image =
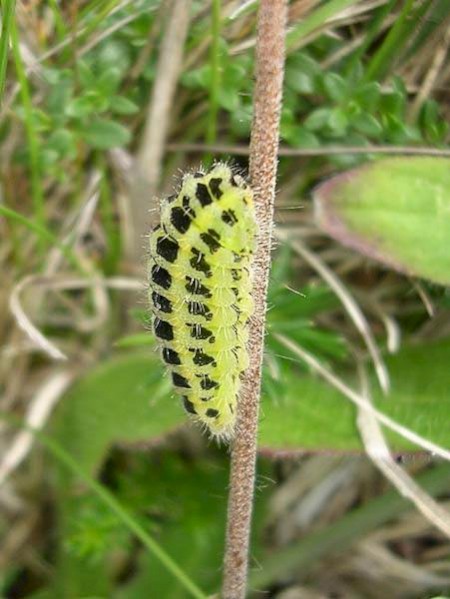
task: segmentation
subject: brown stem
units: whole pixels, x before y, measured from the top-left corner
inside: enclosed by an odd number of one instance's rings
[[[253,502],[257,439],[257,432],[266,309],[266,301],[270,263],[271,242],[276,178],[285,47],[285,30],[287,6],[286,0],[261,0],[258,17],[258,28],[256,52],[256,83],[254,95],[254,115],[250,151],[250,176],[255,195],[256,214],[259,226],[258,244],[255,256],[253,296],[255,304],[255,311],[249,326],[249,345],[250,365],[246,373],[238,406],[237,431],[232,450],[227,530],[222,595],[223,599],[244,599],[246,594],[249,544]]]

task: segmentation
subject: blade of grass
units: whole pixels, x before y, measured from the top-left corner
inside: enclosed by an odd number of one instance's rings
[[[57,34],[59,42],[65,39],[69,33],[60,10],[60,8],[56,0],[49,0],[49,8],[52,13]]]
[[[404,513],[410,506],[408,500],[402,497],[395,491],[391,491],[348,513],[336,522],[283,549],[277,551],[273,556],[262,562],[257,571],[250,576],[251,588],[260,588],[265,586],[294,570],[306,574],[323,556],[334,553],[341,553],[353,543],[369,532]],[[441,464],[417,477],[417,483],[432,496],[437,496],[449,490],[450,486],[450,468],[448,464]]]
[[[1,3],[2,13],[2,25],[0,41],[0,106],[2,102],[5,86],[6,74],[11,26],[14,20],[15,4],[15,0],[5,0]]]
[[[39,160],[40,141],[34,123],[33,109],[29,85],[26,74],[21,55],[17,30],[15,23],[12,23],[11,30],[11,40],[16,72],[20,88],[20,93],[24,111],[25,127],[28,144],[29,154],[32,199],[35,219],[37,224],[41,229],[45,229],[46,221],[43,190]],[[44,250],[44,244],[40,242],[38,250],[41,256]]]
[[[361,60],[369,47],[380,32],[384,21],[396,4],[397,0],[389,0],[386,4],[381,6],[374,14],[373,19],[369,25],[362,44],[358,46],[355,52],[353,52],[346,66],[346,72],[351,73],[357,62]]]
[[[207,599],[207,597],[169,555],[165,551],[147,532],[141,525],[115,497],[111,494],[109,490],[85,472],[64,448],[47,434],[27,425],[18,419],[8,414],[0,412],[0,417],[17,427],[23,428],[34,434],[40,443],[68,470],[84,482],[87,486],[117,517],[141,542],[145,548],[159,560],[173,575],[192,597],[196,599]]]
[[[407,21],[414,4],[414,0],[406,0],[401,11],[380,47],[374,54],[365,71],[363,79],[365,81],[379,80],[387,71],[391,61],[397,59],[405,37],[405,29],[407,25]]]
[[[437,35],[443,35],[443,31],[439,31],[445,21],[449,16],[449,9],[448,0],[436,0],[432,2],[425,3],[420,13],[414,19],[414,31],[417,32],[415,38],[409,47],[405,57],[407,59],[412,59],[416,56],[417,52]]]
[[[358,0],[331,0],[321,5],[318,9],[314,11],[304,19],[289,32],[287,36],[287,50],[291,49],[294,45],[313,31],[323,25],[328,20],[346,8],[358,2]]]

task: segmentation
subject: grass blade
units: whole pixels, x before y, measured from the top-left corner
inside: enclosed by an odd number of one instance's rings
[[[14,22],[11,27],[11,40],[14,59],[17,76],[20,87],[20,94],[24,110],[25,126],[26,134],[28,143],[31,181],[31,190],[36,223],[41,229],[45,229],[46,220],[45,215],[44,197],[41,176],[41,171],[39,161],[39,155],[40,145],[37,131],[35,127],[31,94],[29,85],[20,50],[17,29]],[[45,251],[42,243],[39,248],[41,254]]]
[[[3,0],[1,7],[2,9],[2,25],[0,41],[0,106],[2,102],[5,86],[6,74],[11,27],[14,18],[15,6],[15,0]]]

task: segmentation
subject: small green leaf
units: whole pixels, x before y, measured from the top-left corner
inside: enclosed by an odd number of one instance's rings
[[[184,85],[189,88],[195,89],[202,88],[207,88],[210,86],[211,76],[211,69],[209,65],[205,65],[205,66],[186,72],[181,76],[181,80]]]
[[[304,123],[304,127],[308,130],[312,131],[316,131],[324,128],[328,124],[332,111],[332,109],[324,107],[316,109],[309,114]]]
[[[81,59],[82,60],[77,61],[77,75],[79,79],[81,86],[86,89],[90,88],[94,86],[96,82],[96,78],[94,74],[91,69],[91,68],[85,60]]]
[[[327,123],[333,134],[337,137],[344,135],[346,131],[349,124],[348,118],[345,112],[341,108],[337,108],[332,110],[329,116],[328,123]]]
[[[97,68],[101,71],[107,70],[108,68],[112,67],[116,69],[123,75],[129,67],[130,63],[130,49],[129,45],[123,41],[120,41],[111,36],[106,43],[101,45],[96,62]]]
[[[228,87],[222,87],[219,91],[218,98],[220,106],[229,111],[229,112],[233,112],[239,108],[240,100],[238,92],[236,88]]]
[[[109,96],[115,93],[118,87],[122,77],[121,73],[119,69],[115,67],[109,67],[102,72],[96,83],[95,87],[101,95],[105,96]]]
[[[435,282],[448,285],[450,281],[450,159],[430,157],[409,157],[405,158],[391,158],[374,162],[344,174],[336,176],[318,188],[314,196],[319,225],[341,242],[404,273],[429,279]]]
[[[396,117],[401,119],[403,115],[405,109],[406,99],[400,92],[394,92],[382,95],[380,103],[380,109],[382,112],[391,114]]]
[[[236,135],[242,137],[247,137],[251,129],[252,115],[252,105],[242,105],[235,111],[230,114],[230,121],[232,132]]]
[[[57,162],[60,157],[57,151],[53,149],[49,148],[45,148],[41,150],[39,157],[39,162],[42,168],[45,170]]]
[[[299,148],[316,148],[320,147],[320,142],[316,135],[310,131],[300,125],[292,125],[282,130],[281,136],[284,140],[292,146]]]
[[[113,96],[110,100],[109,104],[112,111],[118,114],[128,115],[135,114],[139,109],[138,105],[133,102],[127,98],[123,96]]]
[[[80,133],[84,140],[91,146],[98,149],[108,149],[119,146],[125,145],[130,141],[131,137],[130,132],[125,127],[118,123],[110,120],[97,118],[89,122],[89,124]]]
[[[380,123],[373,115],[368,113],[364,113],[352,118],[351,123],[354,128],[355,129],[360,132],[371,137],[378,137],[382,133],[383,129]]]
[[[381,88],[379,82],[368,82],[359,87],[353,95],[353,99],[363,108],[367,111],[371,111],[375,110],[379,102],[381,94]]]
[[[94,113],[96,110],[94,98],[90,95],[85,95],[72,99],[66,107],[65,111],[66,115],[75,118],[82,118],[89,115]]]
[[[73,158],[76,154],[76,146],[75,137],[72,132],[67,129],[62,128],[54,130],[47,140],[47,147],[57,152],[60,157],[71,157]]]
[[[346,98],[348,94],[348,87],[346,82],[341,76],[336,73],[326,73],[323,79],[323,84],[326,95],[333,101],[337,103],[343,102]]]

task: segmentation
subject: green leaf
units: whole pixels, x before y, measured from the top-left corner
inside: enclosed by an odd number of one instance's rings
[[[351,126],[358,131],[371,137],[378,137],[382,133],[383,129],[381,125],[377,119],[372,115],[368,113],[363,113],[351,119]]]
[[[336,73],[326,73],[323,79],[323,84],[325,92],[330,99],[337,103],[343,102],[346,98],[348,94],[348,87],[346,82],[341,76]]]
[[[315,92],[315,87],[314,80],[310,76],[305,73],[299,72],[292,69],[286,72],[286,78],[285,83],[288,88],[302,94],[311,94]]]
[[[110,120],[98,118],[91,120],[87,126],[80,133],[84,140],[91,146],[98,149],[107,149],[119,146],[125,145],[130,141],[131,137],[130,132],[123,126],[116,122]]]
[[[437,283],[446,284],[450,283],[450,174],[450,160],[446,158],[430,157],[388,158],[367,164],[357,169],[337,176],[320,186],[315,192],[314,196],[319,225],[340,242],[409,275],[427,278]]]
[[[300,125],[290,125],[281,129],[281,138],[291,145],[298,148],[320,148],[320,142],[315,134]]]
[[[324,107],[316,109],[310,113],[304,123],[304,127],[308,130],[312,131],[316,131],[324,128],[328,124],[332,111],[332,109]]]
[[[56,129],[52,132],[47,141],[47,147],[57,152],[59,156],[64,157],[68,156],[73,158],[76,154],[76,147],[75,138],[72,132],[66,129],[62,128],[60,129]]]
[[[96,78],[90,66],[85,60],[81,59],[82,60],[77,61],[77,75],[79,79],[81,86],[86,89],[95,86]]]
[[[128,115],[135,114],[139,109],[138,105],[133,102],[127,98],[123,96],[113,96],[110,100],[110,107],[112,111],[118,114]]]
[[[140,353],[116,357],[100,364],[74,385],[62,402],[55,419],[55,437],[86,471],[92,472],[97,469],[110,446],[117,441],[131,442],[156,440],[187,421],[179,401],[172,396],[169,380],[163,373],[163,367],[149,349],[147,354]]]
[[[353,99],[363,108],[367,111],[373,111],[377,106],[380,99],[381,93],[381,85],[377,82],[368,82],[359,87],[353,95]]]
[[[211,78],[211,70],[210,65],[206,65],[196,69],[186,72],[181,76],[181,80],[182,84],[189,88],[195,89],[200,88],[207,88],[210,86]]]
[[[297,373],[295,363],[286,362],[278,380],[271,383],[277,385],[276,401],[271,400],[265,392],[262,403],[259,442],[262,451],[269,454],[279,451],[293,451],[305,449],[354,451],[362,448],[355,422],[356,410],[348,399],[325,383],[311,375]],[[450,361],[450,339],[442,342],[402,349],[397,355],[388,357],[386,361],[391,378],[391,393],[385,398],[372,376],[372,392],[377,408],[398,422],[444,447],[450,447],[450,426],[448,415],[450,408],[450,395],[448,391],[448,365]],[[387,437],[394,451],[418,449],[406,440],[385,428]],[[282,345],[284,355],[290,354]]]
[[[107,97],[115,93],[119,85],[122,76],[120,70],[115,67],[110,67],[102,72],[96,83],[95,87],[101,95]]]
[[[105,111],[108,106],[107,100],[96,92],[88,92],[70,101],[65,109],[66,115],[75,118],[82,118],[91,114]]]
[[[219,105],[230,112],[234,112],[238,109],[240,104],[240,100],[238,92],[236,88],[228,87],[223,87],[219,90],[218,97]]]
[[[286,66],[285,85],[288,90],[293,90],[302,94],[310,94],[317,91],[317,84],[321,71],[319,64],[304,53],[297,53],[288,56]]]
[[[328,125],[331,130],[335,136],[340,136],[344,135],[349,124],[348,118],[345,112],[341,108],[336,108],[331,111],[328,121]]]
[[[130,45],[111,36],[105,44],[101,45],[96,61],[96,65],[99,71],[104,71],[112,67],[119,71],[121,75],[125,74],[130,65]]]

